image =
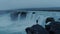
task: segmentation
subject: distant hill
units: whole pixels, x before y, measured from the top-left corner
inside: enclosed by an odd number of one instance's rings
[[[14,10],[20,10],[23,11],[21,10],[30,11],[60,11],[60,7],[50,7],[48,8],[29,8],[17,9]]]
[[[56,11],[60,12],[60,7],[51,7],[47,8],[27,8],[17,9],[5,10],[0,10],[0,14],[5,13],[7,13],[17,11],[51,11],[56,12],[54,11],[58,12]]]

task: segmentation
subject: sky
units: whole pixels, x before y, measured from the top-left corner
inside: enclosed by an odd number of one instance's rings
[[[11,9],[15,9],[28,8],[35,8],[48,7],[60,7],[60,0],[0,0],[0,10],[6,10]]]

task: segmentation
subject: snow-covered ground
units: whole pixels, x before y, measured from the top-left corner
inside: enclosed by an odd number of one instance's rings
[[[0,15],[0,34],[26,34],[25,29],[26,27],[30,27],[35,24],[36,24],[36,20],[38,19],[39,24],[43,26],[45,28],[44,24],[45,26],[45,21],[47,17],[54,17],[57,22],[59,17],[60,19],[60,14],[59,16],[60,12],[48,12],[40,11],[42,12],[38,11],[37,10],[35,14],[33,14],[31,13],[36,11],[30,11],[27,13],[27,15],[25,19],[20,18],[20,14],[19,13],[18,20],[14,21],[12,21],[10,16],[11,14],[12,13],[3,14],[5,15]]]

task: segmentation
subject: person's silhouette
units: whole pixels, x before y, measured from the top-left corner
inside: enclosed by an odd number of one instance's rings
[[[55,31],[52,30],[55,30],[54,25],[57,24],[57,23],[54,18],[50,17],[49,16],[46,20],[46,24],[48,25],[45,26],[47,31],[49,31],[50,34],[55,34]]]

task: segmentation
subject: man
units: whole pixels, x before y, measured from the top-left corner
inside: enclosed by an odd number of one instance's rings
[[[46,20],[46,25],[45,26],[47,30],[49,30],[51,25],[55,22],[54,18],[50,17],[49,16]]]
[[[60,32],[60,22],[55,21],[54,18],[50,17],[46,19],[46,30],[50,32],[50,34],[55,34],[59,33],[60,34],[59,30]]]
[[[46,26],[45,24],[46,29],[49,33],[54,34],[54,32],[50,31],[52,25],[55,21],[54,18],[50,17],[49,16],[46,20]]]

